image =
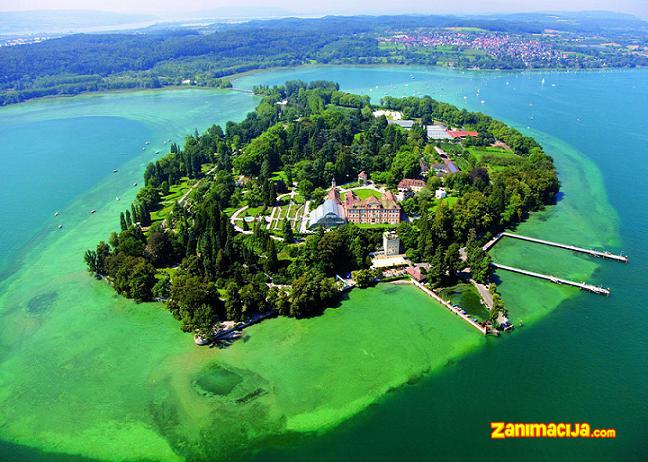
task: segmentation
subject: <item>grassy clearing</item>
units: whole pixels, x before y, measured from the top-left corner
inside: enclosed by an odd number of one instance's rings
[[[289,186],[288,176],[287,175],[285,171],[281,170],[282,171],[278,171],[272,172],[272,176],[270,179],[273,181],[283,181],[285,185]]]
[[[518,158],[518,156],[512,152],[507,150],[503,148],[491,146],[473,146],[466,148],[479,162],[486,157]]]
[[[398,225],[390,224],[377,223],[375,224],[358,224],[354,225],[359,228],[370,229],[396,229]]]
[[[359,198],[363,200],[369,197],[372,197],[381,198],[381,193],[378,191],[368,188],[363,188],[361,189],[357,189],[353,191]],[[344,200],[346,193],[341,193],[340,196],[341,200]]]
[[[497,147],[487,146],[489,147],[472,147],[468,148],[472,156],[476,158],[479,164],[485,165],[489,170],[494,171],[510,166],[521,161],[523,159],[514,153],[505,149]]]
[[[454,159],[453,160],[454,164],[460,169],[465,172],[469,172],[472,170],[472,166],[468,160],[464,157],[458,157]]]
[[[172,211],[179,199],[185,195],[191,188],[196,183],[187,177],[183,177],[180,183],[170,187],[169,194],[163,197],[161,202],[162,208],[151,213],[151,218],[152,222],[158,222],[164,220]]]
[[[435,198],[434,205],[428,210],[433,211],[439,206],[441,202],[445,202],[451,209],[458,201],[460,197],[451,196],[449,196],[443,199],[436,199]]]

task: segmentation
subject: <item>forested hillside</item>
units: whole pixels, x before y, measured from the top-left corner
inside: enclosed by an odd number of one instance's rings
[[[40,96],[77,94],[82,92],[129,88],[149,88],[186,83],[202,86],[228,86],[222,78],[248,70],[311,63],[365,64],[378,63],[441,65],[469,68],[503,69],[616,67],[646,65],[648,58],[641,51],[647,44],[643,28],[631,33],[624,29],[609,36],[583,35],[570,21],[568,30],[577,30],[559,36],[542,33],[548,22],[495,18],[465,18],[434,16],[402,16],[364,17],[328,17],[316,19],[286,19],[235,24],[219,24],[196,30],[161,30],[157,28],[122,34],[78,34],[29,45],[0,47],[0,105],[13,103]],[[606,40],[621,42],[617,48],[602,45]]]

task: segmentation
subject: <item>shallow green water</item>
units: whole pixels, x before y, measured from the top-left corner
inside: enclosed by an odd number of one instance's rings
[[[565,194],[558,204],[521,225],[520,232],[577,244],[625,250],[633,256],[629,267],[508,240],[495,247],[495,261],[611,285],[615,296],[606,299],[510,274],[501,274],[503,295],[514,318],[525,320],[525,327],[502,339],[484,339],[411,287],[386,286],[351,293],[349,299],[320,318],[302,321],[274,319],[249,329],[246,337],[227,350],[197,349],[161,306],[136,305],[122,299],[84,273],[81,252],[113,228],[120,208],[136,191],[131,185],[166,138],[180,139],[184,133],[219,120],[240,119],[255,103],[249,95],[198,91],[107,95],[40,102],[0,109],[0,140],[49,165],[28,175],[16,160],[14,184],[34,181],[28,195],[6,187],[3,206],[30,210],[15,232],[3,222],[0,264],[10,275],[0,283],[0,435],[0,458],[49,459],[53,453],[114,460],[130,459],[223,458],[251,449],[262,460],[430,458],[431,452],[441,459],[500,457],[606,459],[646,455],[640,425],[646,416],[646,320],[635,314],[641,305],[639,275],[646,264],[643,232],[648,229],[646,212],[638,206],[648,193],[644,180],[646,134],[629,130],[620,118],[646,120],[646,71],[580,74],[474,74],[412,68],[310,68],[247,76],[238,85],[279,82],[291,78],[339,80],[344,89],[374,95],[428,94],[503,118],[533,133],[556,158]],[[488,439],[488,420],[516,418],[523,420],[591,420],[593,425],[616,426],[622,431],[615,442],[515,442],[496,445]],[[91,116],[101,116],[101,128],[83,144],[75,142],[75,127],[92,126]],[[61,148],[42,151],[48,140],[60,137]],[[53,210],[62,210],[63,230],[56,230]],[[77,172],[59,167],[82,159]],[[632,168],[618,168],[618,151]],[[23,124],[14,130],[2,131],[8,123]],[[626,135],[609,139],[609,129]],[[149,138],[152,144],[143,152],[141,143]],[[48,184],[47,171],[59,175]]]

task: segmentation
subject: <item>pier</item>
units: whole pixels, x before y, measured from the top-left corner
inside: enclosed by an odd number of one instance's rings
[[[492,263],[493,267],[504,270],[537,278],[547,280],[556,284],[568,285],[579,288],[586,291],[601,295],[610,295],[610,290],[598,286],[576,282],[552,276],[534,272],[522,269],[494,263]]]
[[[487,251],[491,248],[503,237],[508,237],[525,241],[559,248],[576,252],[587,254],[599,258],[604,258],[620,262],[626,263],[630,260],[627,256],[614,254],[607,251],[601,251],[565,244],[555,242],[507,232],[502,233],[497,235],[490,241],[484,245],[483,249]]]

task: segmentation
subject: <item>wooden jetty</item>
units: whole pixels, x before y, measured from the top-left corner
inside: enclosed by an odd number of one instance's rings
[[[573,286],[596,294],[605,295],[610,295],[610,290],[597,286],[589,284],[576,282],[552,276],[534,272],[522,269],[495,263],[491,263],[495,268],[513,272],[541,279],[547,280],[556,284],[559,284]]]
[[[503,232],[495,237],[484,246],[484,250],[488,250],[492,247],[503,237],[508,237],[521,240],[559,248],[572,251],[587,254],[599,258],[603,258],[626,263],[630,260],[627,256],[614,254],[607,251],[601,251],[579,247],[536,238],[507,232]]]

